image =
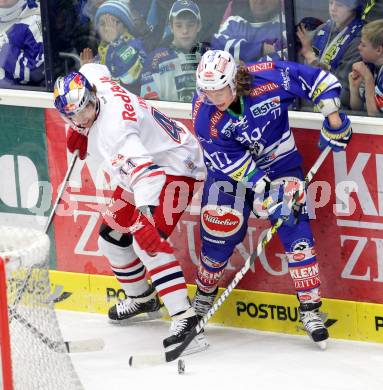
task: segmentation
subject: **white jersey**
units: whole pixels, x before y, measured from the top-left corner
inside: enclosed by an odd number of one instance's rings
[[[133,192],[136,206],[153,205],[159,205],[159,196],[167,175],[184,176],[195,178],[202,181],[205,177],[205,170],[202,153],[198,142],[192,133],[182,124],[171,119],[153,107],[149,105],[141,98],[127,91],[116,82],[111,80],[111,76],[106,66],[98,64],[87,64],[81,67],[80,71],[96,88],[100,106],[98,117],[89,130],[88,137],[88,153],[104,161],[104,169],[114,177],[118,177],[120,185],[129,191]]]

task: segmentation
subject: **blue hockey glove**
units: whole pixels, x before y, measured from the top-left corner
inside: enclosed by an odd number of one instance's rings
[[[340,128],[336,129],[331,128],[327,117],[324,119],[321,131],[320,138],[318,145],[319,149],[322,150],[328,145],[330,146],[332,150],[336,152],[343,151],[346,147],[351,138],[352,134],[351,122],[345,113],[339,113],[342,120],[342,125]]]
[[[285,225],[292,226],[299,222],[299,215],[302,214],[306,199],[305,192],[303,188],[303,182],[294,177],[285,177],[271,182],[271,187],[266,198],[265,199],[262,204],[263,209],[267,210],[270,220],[274,223],[278,218],[283,217]],[[295,197],[295,201],[291,208],[289,207],[289,203],[292,197]]]

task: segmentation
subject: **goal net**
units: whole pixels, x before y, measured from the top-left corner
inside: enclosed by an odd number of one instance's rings
[[[62,390],[83,389],[72,363],[64,342],[53,306],[48,269],[49,265],[49,239],[47,235],[39,231],[32,229],[0,226],[0,312],[0,331],[1,355],[0,388],[7,390]]]

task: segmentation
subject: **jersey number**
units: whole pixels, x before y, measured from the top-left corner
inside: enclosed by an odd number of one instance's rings
[[[184,129],[179,126],[177,126],[176,122],[169,118],[159,111],[153,107],[152,108],[152,114],[155,120],[175,142],[180,143],[181,143],[181,134],[185,134],[186,133]]]

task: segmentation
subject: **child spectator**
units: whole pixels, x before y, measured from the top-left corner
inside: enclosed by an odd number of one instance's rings
[[[363,0],[329,0],[329,11],[330,19],[311,34],[302,25],[298,27],[297,35],[301,43],[302,47],[300,53],[308,64],[331,71],[338,79],[341,82],[342,88],[340,99],[343,106],[349,108],[350,95],[348,75],[351,70],[352,64],[359,60],[360,56],[357,48],[360,41],[360,32],[364,24],[361,18],[363,7]]]
[[[263,59],[269,60],[273,59],[278,60],[282,59],[285,55],[282,48],[286,48],[286,29],[280,5],[280,0],[249,0],[250,19],[246,19],[241,16],[232,16],[228,17],[221,27],[217,34],[214,34],[211,43],[213,49],[218,49],[227,51],[231,53],[236,61],[251,62]]]
[[[83,51],[80,56],[82,65],[86,63],[95,62],[106,65],[111,73],[113,79],[118,81],[124,85],[129,91],[136,94],[139,93],[141,73],[143,68],[143,63],[146,53],[141,37],[146,31],[145,22],[137,11],[132,6],[128,0],[106,0],[98,9],[95,16],[95,26],[100,37],[101,41],[98,47],[98,54],[94,58],[92,50],[88,48]]]
[[[349,75],[350,91],[350,105],[353,110],[361,110],[365,107],[369,116],[376,116],[383,114],[383,26],[383,19],[379,19],[365,25],[362,30],[361,41],[359,46],[359,50],[363,61],[358,62],[353,64],[352,71]]]
[[[27,85],[40,86],[44,81],[44,60],[40,8],[38,3],[34,0],[0,0],[0,88],[7,88],[17,85]]]
[[[157,49],[149,55],[146,61],[142,77],[141,96],[147,99],[155,99],[171,101],[191,102],[195,91],[195,73],[202,54],[208,49],[207,45],[197,41],[197,35],[201,28],[201,19],[199,7],[192,0],[176,0],[170,11],[169,18],[169,22],[173,36],[172,42],[168,45]]]

